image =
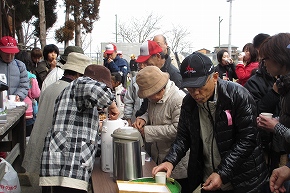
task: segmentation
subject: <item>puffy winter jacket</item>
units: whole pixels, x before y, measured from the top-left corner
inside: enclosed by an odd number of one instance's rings
[[[174,82],[177,87],[180,88],[182,79],[182,77],[181,77],[179,69],[178,69],[170,62],[172,61],[169,55],[165,62],[164,66],[162,66],[161,71],[163,72],[167,72],[170,76],[170,80]]]
[[[223,184],[230,182],[233,186],[234,192],[239,193],[259,192],[260,187],[264,184],[267,177],[267,167],[264,159],[256,126],[256,104],[252,97],[244,87],[232,82],[218,79],[217,91],[218,97],[215,116],[214,134],[221,157],[221,163],[217,166],[216,171],[221,177]],[[203,179],[203,152],[202,141],[200,137],[200,124],[198,107],[194,99],[188,94],[184,99],[181,109],[181,113],[179,121],[177,135],[169,153],[164,160],[170,162],[175,166],[185,154],[190,147],[190,155],[188,169],[188,178],[190,182],[191,192],[201,184]],[[232,115],[232,126],[228,126],[228,120],[226,110]]]
[[[289,128],[290,128],[290,91],[290,73],[288,73],[288,74],[279,78],[276,83],[277,83],[278,90],[281,97],[280,102],[281,100],[281,109],[279,118],[279,122],[285,126]],[[290,144],[285,141],[284,142],[284,147],[287,153],[290,153]]]
[[[273,113],[274,118],[275,117],[279,116],[280,108],[280,95],[273,90],[273,84],[275,83],[276,79],[270,76],[267,72],[265,66],[261,66],[256,72],[253,76],[251,76],[244,86],[252,95],[257,105],[257,113],[259,114],[265,112]],[[261,134],[262,143],[264,151],[268,154],[272,154],[272,149],[276,152],[280,152],[284,149],[282,143],[281,137],[278,135],[273,135],[265,130],[259,129],[259,131]],[[272,155],[276,157],[278,155]],[[270,163],[273,164],[273,162]],[[264,64],[259,64],[262,65]]]
[[[29,88],[29,81],[25,65],[24,63],[16,59],[12,60],[13,61],[9,63],[5,63],[1,58],[0,61],[0,73],[6,75],[7,83],[9,87],[8,94],[9,95],[18,95],[20,98],[22,102],[26,96],[27,96]]]

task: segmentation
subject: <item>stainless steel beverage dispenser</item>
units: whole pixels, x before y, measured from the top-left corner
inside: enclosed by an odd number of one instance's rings
[[[124,128],[119,128],[115,130],[111,136],[113,137],[113,174],[114,180],[130,180],[140,178],[143,176],[142,171],[141,148],[143,144],[142,136],[138,130],[132,127],[122,127]]]

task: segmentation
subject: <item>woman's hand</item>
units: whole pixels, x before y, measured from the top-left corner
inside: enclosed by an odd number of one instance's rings
[[[275,132],[274,128],[277,123],[279,123],[279,121],[275,118],[271,118],[261,115],[260,114],[258,118],[257,116],[257,126],[260,128],[270,132]]]

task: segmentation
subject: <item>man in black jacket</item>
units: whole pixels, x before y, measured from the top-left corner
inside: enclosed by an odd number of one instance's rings
[[[149,40],[148,41],[143,43],[140,48],[140,54],[135,62],[140,63],[145,63],[149,66],[152,65],[156,66],[161,69],[162,72],[167,72],[170,76],[170,80],[174,82],[177,87],[180,88],[181,84],[182,78],[178,69],[171,63],[171,59],[167,51],[167,45],[165,37],[161,35],[158,35],[153,38],[153,41]],[[136,113],[136,117],[143,115],[146,112],[148,104],[148,100],[144,98],[144,100],[141,107]]]
[[[172,64],[173,58],[170,57],[170,50],[167,44],[166,38],[162,35],[155,35],[153,39],[153,41],[157,43],[162,49],[162,51],[165,55],[165,62],[161,68],[161,71],[166,72],[168,72],[170,76],[170,80],[172,80],[178,88],[180,88],[182,79],[180,73],[179,69],[175,66]],[[174,60],[176,60],[175,57]]]
[[[182,78],[182,83],[181,87],[188,89],[189,94],[184,98],[179,121],[177,136],[171,147],[170,151],[161,164],[153,169],[152,174],[154,175],[159,171],[166,170],[168,178],[172,170],[190,148],[190,155],[188,169],[188,176],[191,192],[202,187],[202,192],[217,192],[240,193],[259,192],[262,185],[266,182],[267,174],[267,167],[264,159],[256,126],[256,104],[249,92],[243,87],[235,83],[223,80],[218,77],[218,73],[214,73],[214,67],[210,59],[206,56],[198,52],[194,52],[183,60],[180,70]]]

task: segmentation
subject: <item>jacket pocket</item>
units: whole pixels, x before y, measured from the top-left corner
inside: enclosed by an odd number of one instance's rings
[[[80,166],[81,168],[85,168],[90,171],[92,170],[95,158],[96,148],[94,144],[83,141],[82,142],[80,156]]]

